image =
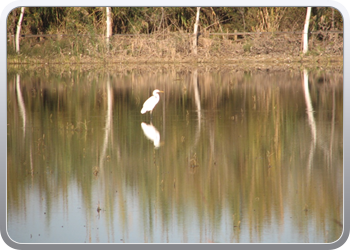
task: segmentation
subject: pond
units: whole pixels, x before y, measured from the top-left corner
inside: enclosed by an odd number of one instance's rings
[[[116,65],[111,69],[56,68],[46,67],[22,69],[12,68],[7,73],[7,233],[13,241],[21,243],[261,243],[317,243],[334,242],[342,235],[343,227],[343,69],[295,69],[285,70],[263,69],[241,70],[229,65],[224,67],[190,66],[169,67],[153,65],[129,69]],[[152,113],[140,114],[142,105],[154,89],[161,89],[160,100]]]

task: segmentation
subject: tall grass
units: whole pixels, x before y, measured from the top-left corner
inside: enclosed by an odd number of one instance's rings
[[[19,13],[19,7],[8,14],[7,31],[9,36],[7,49],[9,62],[25,62],[34,61],[67,62],[124,61],[134,60],[141,57],[143,61],[155,60],[178,61],[188,60],[190,53],[190,35],[193,31],[195,8],[187,7],[116,7],[112,7],[113,29],[113,36],[107,49],[105,42],[106,18],[105,8],[99,7],[32,7],[26,8],[22,27],[22,34],[31,35],[43,35],[36,37],[21,37],[21,54],[17,55],[14,51],[14,42],[13,36],[16,30],[16,23]],[[206,60],[211,57],[224,57],[228,59],[252,53],[256,55],[268,55],[273,53],[282,56],[299,56],[301,47],[299,35],[247,36],[234,37],[210,36],[209,33],[217,32],[252,31],[301,31],[305,16],[305,8],[266,8],[239,8],[225,7],[219,8],[205,7],[200,9],[200,35],[198,43],[198,57]],[[343,24],[341,13],[331,8],[313,8],[310,30],[343,30]],[[343,55],[343,39],[337,35],[328,35],[322,34],[310,37],[310,55],[321,55],[328,54]]]
[[[263,31],[291,31],[302,30],[306,12],[306,8],[298,7],[279,8],[277,7],[248,7],[244,8],[232,7],[202,7],[200,17],[200,31],[213,32],[233,32],[233,30],[251,32],[258,30]],[[24,34],[61,34],[104,33],[106,25],[106,15],[105,8],[101,7],[27,7],[25,12],[22,30]],[[159,32],[192,32],[196,11],[195,7],[112,7],[113,29],[113,34],[147,34]],[[343,30],[343,20],[340,12],[334,9],[328,7],[312,8],[312,19],[310,23],[310,31],[319,30],[328,30],[332,29],[339,30]],[[7,29],[8,34],[15,34],[16,24],[20,10],[17,8],[11,11],[8,16]]]

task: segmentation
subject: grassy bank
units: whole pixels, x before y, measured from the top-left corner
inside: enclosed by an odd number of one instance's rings
[[[226,36],[212,36],[208,34],[201,34],[198,43],[198,55],[193,55],[191,51],[191,35],[183,33],[171,33],[167,34],[138,35],[128,36],[113,36],[108,45],[102,36],[58,36],[21,39],[21,54],[15,53],[12,43],[8,42],[8,65],[25,64],[117,64],[152,63],[197,63],[244,64],[248,65],[257,64],[309,64],[326,66],[332,64],[343,65],[343,38],[336,35],[331,35],[326,39],[320,40],[315,36],[311,36],[309,40],[309,52],[303,56],[301,49],[301,42],[300,35],[252,35],[239,38]]]

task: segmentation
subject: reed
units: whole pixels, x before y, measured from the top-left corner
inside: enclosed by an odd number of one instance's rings
[[[103,37],[95,35],[81,36],[66,36],[59,38],[51,37],[35,43],[29,41],[34,38],[27,38],[29,42],[23,41],[21,47],[21,53],[17,54],[12,46],[8,46],[8,64],[72,64],[97,63],[101,64],[112,63],[137,63],[167,62],[171,63],[186,62],[210,62],[275,61],[281,62],[302,61],[342,61],[343,49],[343,40],[331,38],[321,41],[316,38],[317,35],[311,35],[308,55],[302,55],[300,34],[279,34],[247,35],[237,40],[231,39],[225,39],[205,33],[200,36],[198,41],[197,56],[191,55],[191,35],[183,32],[177,32],[168,34],[154,33],[149,35],[115,36],[111,37],[107,46]]]

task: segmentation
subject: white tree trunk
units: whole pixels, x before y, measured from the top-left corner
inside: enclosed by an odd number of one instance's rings
[[[304,27],[303,36],[303,54],[307,53],[308,49],[308,36],[309,22],[311,14],[311,7],[307,7],[307,11],[305,23]]]
[[[19,45],[20,36],[21,26],[23,18],[25,7],[21,7],[21,11],[17,25],[16,34],[16,39],[15,37],[16,43],[16,52],[19,53],[20,51],[20,43]]]
[[[106,29],[107,27],[106,36],[106,41],[108,46],[109,44],[110,38],[112,34],[112,16],[111,7],[106,7],[106,19],[107,17],[106,24],[107,22]]]
[[[199,18],[200,8],[202,7],[197,7],[197,11],[195,24],[194,27],[193,42],[193,46],[192,50],[195,55],[197,55],[197,51],[198,37],[198,30]]]

